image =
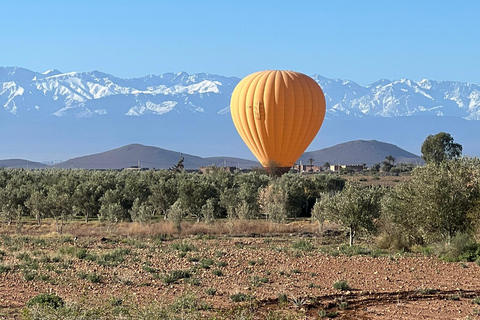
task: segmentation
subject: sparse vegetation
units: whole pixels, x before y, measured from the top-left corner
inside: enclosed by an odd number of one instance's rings
[[[231,294],[230,299],[234,302],[241,302],[251,300],[251,296],[248,295],[243,293],[241,293]]]
[[[339,280],[333,284],[333,288],[337,289],[338,290],[345,291],[350,290],[350,287],[346,280]]]

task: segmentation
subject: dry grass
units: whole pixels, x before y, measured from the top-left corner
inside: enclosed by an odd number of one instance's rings
[[[260,235],[303,233],[316,233],[318,230],[318,223],[312,223],[308,220],[302,221],[294,221],[289,223],[279,224],[261,220],[237,220],[233,221],[221,220],[211,224],[207,224],[203,222],[182,222],[180,233],[170,222],[158,222],[147,224],[142,224],[134,222],[127,222],[115,224],[101,223],[97,221],[91,221],[87,223],[78,221],[74,221],[69,223],[64,226],[64,234],[81,237],[94,237],[117,236],[140,237],[148,237],[158,235],[169,235],[177,237],[182,237],[201,234],[206,235],[249,235],[262,234]],[[54,221],[46,220],[39,226],[32,221],[24,222],[20,230],[14,225],[9,226],[4,224],[0,224],[0,233],[5,234],[13,234],[17,233],[22,235],[37,236],[58,236]]]

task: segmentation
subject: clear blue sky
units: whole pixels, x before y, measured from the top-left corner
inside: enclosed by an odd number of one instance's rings
[[[138,77],[149,74],[185,71],[189,73],[205,72],[242,77],[256,71],[267,69],[287,69],[334,78],[350,79],[364,85],[382,78],[394,79],[405,78],[416,80],[427,78],[438,80],[456,80],[480,83],[480,26],[478,15],[480,11],[480,1],[422,1],[418,0],[386,1],[280,1],[245,0],[237,1],[184,1],[180,0],[136,1],[51,1],[9,0],[0,2],[0,66],[19,66],[41,72],[55,68],[65,72],[99,70],[124,78]]]

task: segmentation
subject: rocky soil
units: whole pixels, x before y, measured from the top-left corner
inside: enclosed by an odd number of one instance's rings
[[[255,317],[261,319],[269,310],[288,309],[305,319],[319,319],[321,315],[337,315],[336,319],[471,319],[480,318],[480,279],[480,267],[474,263],[448,263],[433,257],[410,254],[367,252],[362,255],[347,256],[341,253],[342,247],[326,246],[321,238],[292,235],[264,237],[197,236],[180,239],[165,238],[83,237],[76,241],[71,237],[2,237],[0,260],[0,318],[18,318],[27,301],[39,293],[55,293],[67,301],[89,306],[102,305],[114,297],[144,306],[154,301],[168,302],[188,292],[214,307],[205,316],[223,310],[229,310],[242,303],[232,301],[232,295],[241,293],[255,301]],[[188,271],[190,277],[170,282],[166,277],[174,270]],[[342,291],[332,286],[339,281],[343,281],[349,286]],[[282,302],[282,294],[286,295],[288,301]]]

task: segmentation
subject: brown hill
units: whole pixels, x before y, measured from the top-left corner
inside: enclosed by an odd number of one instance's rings
[[[395,163],[423,163],[422,158],[395,145],[375,140],[357,140],[343,143],[331,147],[304,153],[300,159],[304,164],[308,163],[308,159],[313,158],[316,165],[322,165],[326,162],[333,164],[366,164],[370,166],[374,164],[383,162],[387,156],[391,155],[396,159]]]
[[[173,151],[151,146],[146,146],[139,144],[132,144],[101,153],[84,156],[71,159],[59,164],[54,167],[63,168],[103,169],[121,169],[139,165],[144,168],[167,169],[177,164],[181,156],[183,155],[185,169],[197,169],[202,166],[208,166],[212,165],[221,166],[235,166],[241,168],[249,168],[260,165],[257,162],[245,159],[226,157],[220,157],[204,158],[188,154],[181,154],[180,152]]]
[[[21,159],[7,159],[3,160],[0,160],[0,168],[15,168],[34,169],[42,169],[47,167],[47,165],[37,162]]]

